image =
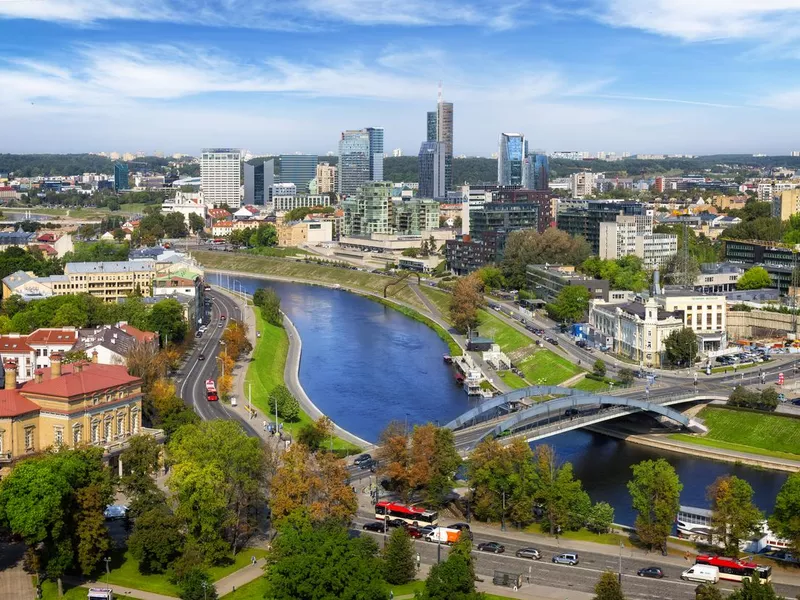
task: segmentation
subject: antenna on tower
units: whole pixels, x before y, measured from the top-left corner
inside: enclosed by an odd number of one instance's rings
[[[438,83],[438,90],[437,101],[440,105],[443,101],[442,83],[441,79]]]

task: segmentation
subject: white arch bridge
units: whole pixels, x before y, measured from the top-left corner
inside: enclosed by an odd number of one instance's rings
[[[629,396],[600,395],[558,386],[532,386],[513,391],[484,402],[447,424],[455,433],[457,447],[464,451],[469,451],[482,440],[492,437],[512,438],[521,436],[527,441],[534,441],[583,427],[640,412],[647,412],[658,418],[665,419],[691,431],[702,432],[706,430],[701,421],[690,418],[668,405],[701,400],[725,399],[727,397],[696,393],[672,394],[643,399]],[[525,398],[555,396],[551,399],[526,406],[522,402]]]

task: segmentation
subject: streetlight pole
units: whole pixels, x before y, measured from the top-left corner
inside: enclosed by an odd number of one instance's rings
[[[622,581],[622,556],[623,542],[620,541],[619,546],[619,561],[618,580],[621,587]]]
[[[111,559],[111,558],[107,556],[104,559],[105,564],[106,568],[106,583],[107,587],[109,585],[108,580],[109,582],[110,567],[109,567]]]

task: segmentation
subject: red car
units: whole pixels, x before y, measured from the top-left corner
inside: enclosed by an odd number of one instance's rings
[[[222,314],[220,317],[220,320],[224,320],[226,319],[226,315]]]
[[[422,538],[422,532],[416,527],[412,526],[408,526],[407,528],[406,526],[406,531],[408,532],[409,536],[415,539],[419,539]]]

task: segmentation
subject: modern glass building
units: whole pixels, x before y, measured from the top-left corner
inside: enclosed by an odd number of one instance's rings
[[[647,210],[644,204],[636,202],[619,202],[600,200],[590,200],[585,203],[585,207],[576,205],[567,207],[563,210],[559,209],[557,216],[557,227],[573,236],[582,236],[590,244],[593,254],[599,254],[600,242],[600,222],[615,222],[618,215],[647,217]]]
[[[129,180],[129,170],[127,164],[117,162],[114,166],[114,191],[117,192],[129,188],[128,178]]]
[[[349,130],[342,133],[339,146],[338,192],[342,195],[354,195],[360,187],[368,181],[383,181],[383,168],[384,134],[383,128],[367,128],[359,130]]]
[[[428,111],[427,114],[427,142],[434,142],[438,141],[437,132],[437,111]]]
[[[342,206],[344,214],[342,232],[343,236],[367,237],[373,234],[386,234],[391,233],[390,218],[390,211],[392,184],[388,182],[366,182],[359,186],[359,191],[344,200]]]
[[[446,163],[446,150],[444,142],[428,141],[422,143],[419,152],[419,186],[418,193],[419,197],[437,199],[446,197],[445,173]]]
[[[368,132],[370,145],[370,181],[383,181],[384,139],[384,128],[367,128],[366,131]]]
[[[270,191],[275,182],[274,171],[274,160],[271,159],[260,164],[254,165],[244,163],[243,167],[244,179],[244,204],[261,205],[269,204],[271,202]]]
[[[446,190],[451,190],[453,186],[452,164],[453,158],[453,103],[440,101],[437,106],[437,141],[445,143],[445,184]]]
[[[527,154],[523,162],[523,169],[522,184],[523,188],[533,190],[544,191],[549,189],[549,177],[550,173],[549,162],[547,155],[539,153]]]
[[[280,170],[279,183],[294,183],[299,193],[308,193],[309,189],[309,182],[316,178],[316,169],[318,162],[318,155],[296,154],[291,155],[280,155]]]
[[[505,186],[523,186],[523,161],[527,154],[527,143],[523,134],[517,133],[501,133],[499,140],[498,163],[498,185]]]

